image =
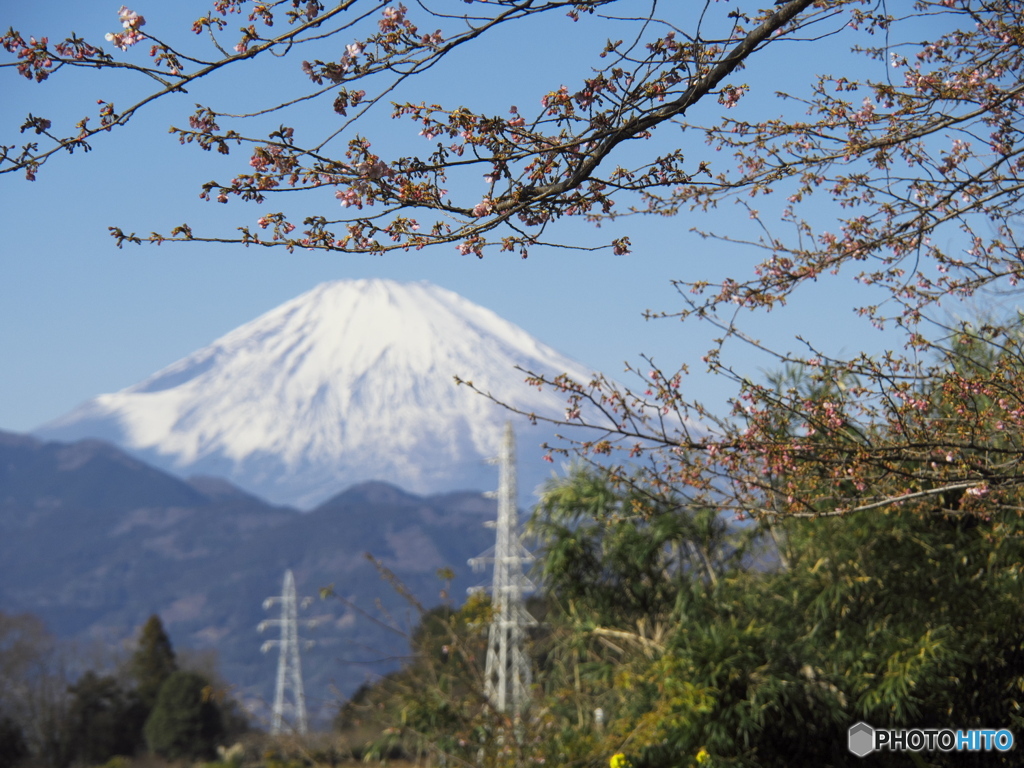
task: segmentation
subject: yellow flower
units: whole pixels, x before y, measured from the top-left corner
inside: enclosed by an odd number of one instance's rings
[[[696,756],[696,762],[699,764],[704,764],[710,760],[710,755],[706,749],[702,747],[698,752]]]
[[[631,768],[631,763],[627,757],[622,753],[617,753],[610,758],[610,768]]]

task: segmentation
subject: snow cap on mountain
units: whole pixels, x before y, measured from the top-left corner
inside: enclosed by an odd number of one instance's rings
[[[417,493],[494,487],[497,471],[484,460],[496,454],[504,422],[511,418],[521,433],[521,490],[528,491],[550,472],[535,447],[552,435],[453,381],[456,375],[520,409],[557,418],[564,416],[566,401],[556,394],[524,385],[522,369],[589,380],[587,368],[557,353],[508,321],[448,290],[426,283],[405,283],[376,279],[327,282],[243,325],[196,352],[120,392],[99,396],[35,431],[42,437],[65,440],[95,437],[108,440],[157,465],[180,474],[217,475],[274,502],[309,507],[356,482],[382,479]]]

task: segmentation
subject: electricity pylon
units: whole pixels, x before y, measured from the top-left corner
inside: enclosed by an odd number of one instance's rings
[[[492,597],[492,619],[490,624],[485,669],[485,695],[497,711],[504,712],[511,708],[514,715],[520,716],[528,704],[531,679],[530,662],[524,648],[525,628],[537,624],[524,607],[523,593],[533,587],[523,572],[523,565],[534,558],[523,546],[518,535],[515,441],[511,423],[506,423],[499,464],[498,518],[496,525],[496,543],[493,550],[468,562],[475,569],[479,571],[488,560],[493,560]]]
[[[298,635],[298,604],[293,573],[289,569],[285,573],[281,596],[267,598],[263,604],[265,610],[280,602],[281,608],[281,618],[264,620],[257,628],[261,632],[269,626],[280,626],[280,639],[265,641],[260,649],[263,653],[275,646],[280,646],[275,695],[272,713],[271,734],[282,733],[286,703],[286,689],[290,689],[292,699],[290,706],[294,714],[292,729],[299,734],[307,734],[307,717],[300,661],[300,643]],[[306,626],[315,626],[316,620],[303,620]],[[302,607],[306,607],[312,598],[303,598]],[[307,647],[312,645],[312,641],[304,641]]]

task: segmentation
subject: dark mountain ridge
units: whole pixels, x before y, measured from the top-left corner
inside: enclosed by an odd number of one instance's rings
[[[203,477],[181,480],[152,467],[99,440],[65,444],[0,431],[0,611],[36,613],[58,637],[116,645],[131,637],[151,613],[159,613],[177,647],[216,650],[224,677],[256,712],[272,699],[277,657],[260,655],[256,624],[274,615],[262,609],[263,599],[280,593],[283,571],[292,568],[301,595],[311,595],[331,584],[338,598],[314,604],[307,615],[321,617],[319,626],[302,634],[318,642],[302,659],[310,711],[325,710],[369,678],[393,668],[408,649],[400,633],[416,625],[416,611],[384,581],[367,552],[388,569],[428,608],[441,602],[444,585],[436,572],[446,566],[457,572],[448,599],[457,602],[484,577],[472,573],[465,562],[491,545],[494,533],[482,524],[495,516],[495,502],[471,491],[420,497],[379,481],[353,486],[306,513],[267,503],[219,478]],[[397,625],[390,632],[368,616]]]

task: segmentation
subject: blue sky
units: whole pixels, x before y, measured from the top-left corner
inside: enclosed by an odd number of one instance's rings
[[[226,332],[325,280],[374,277],[435,282],[491,309],[562,352],[615,378],[644,352],[667,370],[688,362],[693,372],[684,385],[692,396],[722,407],[731,389],[704,374],[700,360],[713,330],[669,320],[644,321],[644,309],[671,311],[680,305],[669,281],[748,274],[757,254],[700,240],[689,228],[709,224],[708,216],[688,212],[674,219],[624,220],[598,232],[577,223],[563,227],[563,236],[582,242],[629,234],[635,250],[626,256],[537,249],[527,261],[506,253],[479,260],[448,247],[418,253],[365,256],[295,252],[197,244],[116,248],[106,229],[113,225],[140,232],[165,231],[183,221],[229,231],[243,221],[255,221],[262,209],[202,202],[198,198],[199,184],[245,165],[242,157],[225,160],[178,144],[166,127],[186,123],[195,103],[257,105],[251,82],[286,93],[299,79],[297,58],[242,79],[210,83],[203,91],[168,100],[139,114],[125,130],[98,138],[92,152],[54,158],[31,184],[15,173],[0,178],[0,429],[26,432],[98,394],[123,389]],[[604,37],[586,37],[587,26],[550,20],[492,41],[431,77],[419,99],[504,111],[512,104],[539,104],[540,95],[565,83],[572,89],[602,47]],[[39,86],[6,69],[0,71],[0,141],[9,144],[21,138],[17,129],[27,112],[67,122],[95,112],[98,97],[122,105],[137,86],[111,73],[62,72]],[[794,347],[793,334],[807,334],[832,351],[879,347],[884,341],[864,323],[853,319],[849,279],[824,279],[813,292],[751,325],[757,335],[775,345]],[[4,6],[0,26],[56,40],[73,30],[94,43],[117,28],[118,2],[41,0]],[[773,90],[837,58],[835,44],[780,49],[761,70],[737,77],[756,85],[744,108],[776,113]],[[201,3],[170,4],[151,0],[130,6],[148,18],[147,32],[173,28],[186,40],[188,23],[206,7]],[[373,123],[398,143],[420,141],[412,124]],[[331,117],[327,104],[304,115],[302,128],[327,131]],[[754,377],[765,362],[736,347],[733,362]],[[695,164],[709,154],[698,136],[680,136]],[[727,209],[713,219],[724,228],[743,213]],[[695,117],[711,121],[720,107],[710,100]],[[337,205],[330,192],[311,205]]]

